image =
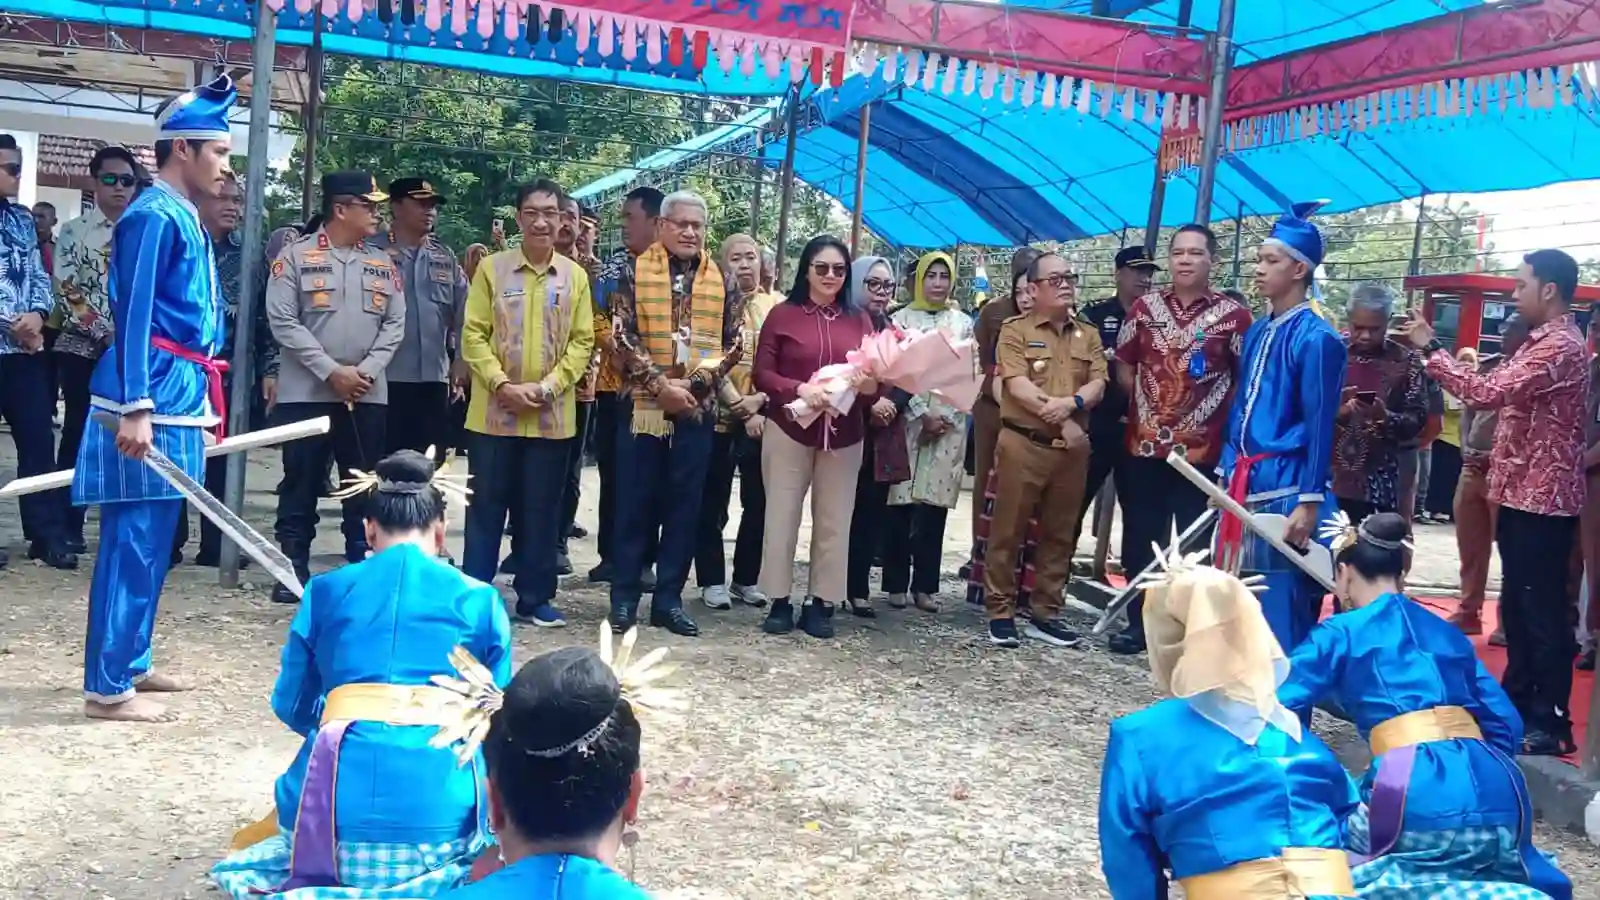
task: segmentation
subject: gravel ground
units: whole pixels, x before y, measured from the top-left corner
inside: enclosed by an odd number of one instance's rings
[[[1101,649],[993,651],[981,639],[981,624],[948,581],[944,614],[888,611],[872,623],[840,615],[837,640],[760,635],[757,610],[711,613],[691,604],[706,634],[691,642],[651,630],[641,637],[649,647],[669,642],[696,704],[686,721],[645,734],[649,781],[635,875],[645,886],[669,896],[704,898],[1106,898],[1095,836],[1096,793],[1107,721],[1156,700],[1144,661],[1112,657]],[[80,717],[81,647],[89,558],[80,573],[61,573],[20,562],[0,575],[4,627],[0,634],[0,754],[9,778],[0,812],[0,896],[52,900],[145,900],[213,896],[205,874],[236,828],[264,813],[273,781],[299,744],[271,715],[267,702],[290,609],[268,603],[264,584],[230,592],[216,588],[214,572],[189,566],[176,570],[163,601],[156,642],[158,664],[201,685],[195,692],[173,698],[179,723],[144,727],[89,723]],[[604,593],[569,578],[562,602],[573,626],[557,633],[518,628],[517,659],[560,645],[589,642],[605,609]],[[1540,828],[1540,845],[1559,854],[1584,900],[1600,900],[1600,855],[1579,837]],[[262,528],[270,523],[275,458],[253,458],[246,517]],[[1318,726],[1358,766],[1361,753],[1353,734],[1326,720]],[[947,570],[961,561],[966,506],[951,521]],[[14,505],[0,511],[0,536],[20,551]],[[572,545],[580,574],[593,561],[592,539]],[[593,524],[593,470],[580,519]],[[337,550],[335,529],[325,522],[321,552]]]

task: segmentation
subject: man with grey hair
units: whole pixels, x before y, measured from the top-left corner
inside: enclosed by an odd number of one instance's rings
[[[1388,337],[1389,322],[1394,310],[1394,293],[1383,284],[1362,284],[1353,290],[1348,307],[1347,365],[1340,406],[1336,417],[1332,476],[1333,490],[1340,507],[1355,521],[1377,512],[1396,512],[1399,502],[1399,456],[1401,443],[1416,438],[1428,417],[1422,360],[1415,351]]]
[[[610,625],[620,634],[635,625],[642,593],[642,576],[650,547],[659,534],[656,583],[649,623],[684,636],[698,636],[698,627],[683,609],[682,596],[695,549],[697,525],[713,445],[714,407],[719,387],[743,355],[744,295],[705,248],[708,206],[698,194],[678,190],[662,200],[655,241],[621,274],[610,294],[617,364],[633,402],[632,414],[617,424],[616,467],[634,480],[618,499],[611,592]]]

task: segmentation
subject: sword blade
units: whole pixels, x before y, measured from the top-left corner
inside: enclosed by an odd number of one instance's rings
[[[1129,579],[1127,587],[1108,603],[1092,632],[1096,636],[1104,634],[1123,613],[1136,597],[1142,594],[1145,588],[1140,582],[1143,577],[1156,569],[1159,563],[1153,560],[1144,570]],[[1184,552],[1191,552],[1191,545],[1216,519],[1218,511],[1214,508],[1208,508],[1179,535],[1178,542]]]
[[[152,447],[143,461],[147,466],[188,500],[225,535],[298,598],[303,595],[304,588],[295,574],[292,564],[280,551],[158,449]],[[97,423],[114,432],[118,426],[118,418],[108,413],[96,413],[91,416]]]

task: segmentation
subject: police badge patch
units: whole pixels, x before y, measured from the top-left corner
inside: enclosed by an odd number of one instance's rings
[[[281,258],[273,262],[270,273],[272,280],[277,280],[282,278],[286,271],[286,264]]]

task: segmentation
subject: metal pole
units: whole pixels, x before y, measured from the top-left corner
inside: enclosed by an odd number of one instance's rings
[[[322,36],[324,25],[323,14],[319,5],[315,13],[313,37],[308,59],[308,96],[303,109],[303,120],[305,144],[302,189],[301,223],[308,221],[313,213],[313,198],[315,193],[318,138],[320,130],[321,102],[324,68],[324,56],[322,46]]]
[[[1212,40],[1213,58],[1213,69],[1202,138],[1202,162],[1196,194],[1195,222],[1209,224],[1217,164],[1220,157],[1223,114],[1227,96],[1227,86],[1231,72],[1233,49],[1231,38],[1234,24],[1236,0],[1220,0],[1217,30]]]
[[[1233,243],[1232,286],[1235,291],[1240,290],[1242,259],[1241,253],[1242,247],[1242,232],[1244,209],[1242,201],[1239,206],[1235,222],[1235,230]]]
[[[265,185],[269,169],[268,148],[275,49],[276,14],[265,0],[257,0],[247,150],[246,198],[236,330],[230,369],[233,374],[229,404],[229,434],[247,432],[254,389],[252,349],[257,300],[263,280],[266,214]],[[227,463],[224,501],[230,510],[242,516],[245,495],[246,453],[232,454]],[[221,545],[220,584],[231,589],[239,584],[240,550],[231,540]]]
[[[785,153],[780,175],[781,198],[775,254],[775,286],[783,285],[786,257],[786,247],[789,231],[789,221],[792,208],[794,183],[794,167],[800,103],[799,94],[798,90],[791,95],[787,112]]]
[[[852,216],[850,248],[852,257],[859,256],[862,233],[862,221],[869,141],[871,105],[867,104],[860,109],[859,136],[854,201]]]
[[[752,161],[753,181],[749,215],[749,234],[760,242],[760,222],[762,198],[762,191],[764,183],[764,168],[762,160],[762,135],[758,132],[756,139],[755,157]]]
[[[1422,247],[1424,225],[1426,214],[1427,194],[1423,193],[1418,199],[1418,209],[1415,223],[1410,258],[1407,271],[1408,276],[1415,276],[1420,274],[1420,259]],[[1408,310],[1412,307],[1414,298],[1414,291],[1407,291],[1407,306]]]
[[[1167,179],[1161,169],[1159,140],[1155,164],[1155,175],[1146,227],[1143,238],[1143,245],[1147,253],[1153,256],[1156,251],[1163,212],[1164,200]]]

